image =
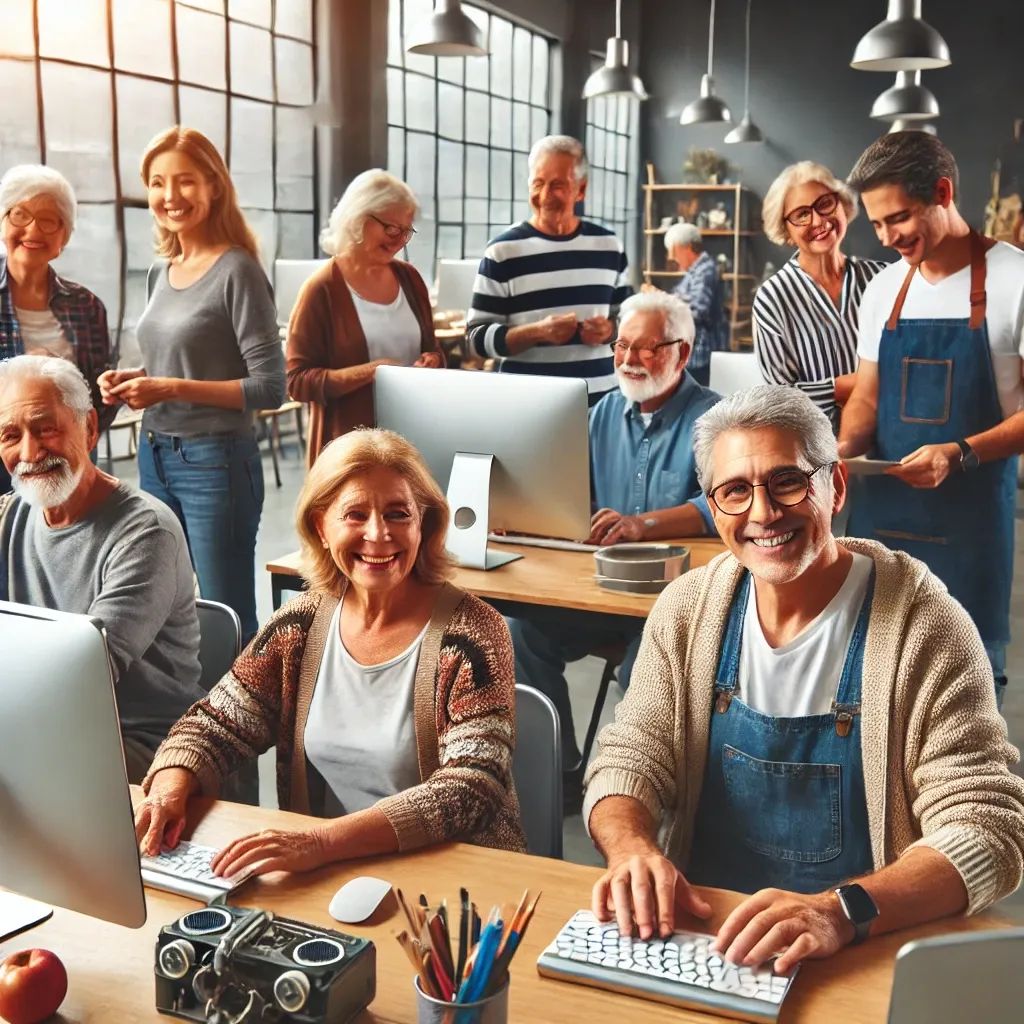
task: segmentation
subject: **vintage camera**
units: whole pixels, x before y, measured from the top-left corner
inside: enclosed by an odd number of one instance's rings
[[[160,1013],[211,1024],[346,1024],[370,1004],[375,996],[375,947],[371,941],[283,918],[261,910],[220,905],[194,910],[160,930],[156,948],[156,1007]]]

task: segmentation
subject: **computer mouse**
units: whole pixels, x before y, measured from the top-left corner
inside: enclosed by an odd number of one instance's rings
[[[363,922],[372,915],[391,889],[391,883],[372,876],[361,876],[350,880],[337,891],[330,902],[328,910],[331,917],[340,922],[351,924]]]

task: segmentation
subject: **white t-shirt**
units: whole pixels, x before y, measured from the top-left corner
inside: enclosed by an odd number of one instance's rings
[[[410,647],[390,661],[371,666],[360,665],[347,651],[340,636],[340,602],[331,621],[304,732],[305,753],[328,786],[326,813],[332,817],[369,808],[379,800],[411,788],[420,782],[413,707],[416,670],[426,626]]]
[[[829,714],[837,692],[855,626],[865,598],[873,562],[868,556],[854,552],[852,565],[841,588],[822,612],[793,639],[778,649],[770,647],[764,636],[757,611],[755,586],[751,583],[743,630],[737,696],[749,707],[767,716],[789,718]]]
[[[27,310],[16,307],[15,311],[21,334],[25,354],[57,357],[70,360],[74,360],[74,350],[58,320],[50,309],[40,310]]]
[[[405,365],[412,365],[421,355],[422,332],[418,321],[406,298],[404,290],[399,286],[397,298],[393,302],[385,304],[372,302],[363,298],[348,285],[366,340],[370,361],[381,359],[394,359]]]
[[[1024,407],[1021,358],[1024,354],[1024,252],[1006,243],[1000,242],[988,251],[986,287],[987,299],[986,319],[996,383],[1004,416],[1010,416]],[[919,272],[913,276],[900,319],[967,319],[970,315],[970,270],[968,266],[934,284],[930,284]],[[909,268],[901,259],[877,274],[868,285],[861,300],[858,354],[861,359],[878,362],[881,336]]]

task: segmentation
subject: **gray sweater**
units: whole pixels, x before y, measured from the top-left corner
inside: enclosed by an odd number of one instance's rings
[[[286,396],[285,367],[272,288],[260,264],[241,248],[227,250],[199,280],[180,290],[169,285],[167,264],[155,265],[150,273],[150,298],[137,326],[137,337],[148,376],[209,381],[242,380],[244,407],[241,411],[179,401],[163,402],[144,411],[143,429],[187,437],[220,433],[245,433],[253,428],[253,411],[280,407]]]
[[[0,553],[8,564],[10,601],[68,612],[93,615],[105,625],[122,731],[150,742],[162,738],[191,705],[205,696],[200,687],[199,634],[192,569],[183,532],[174,514],[158,500],[122,484],[80,520],[65,528],[53,529],[46,524],[42,510],[16,498],[8,512],[7,549]]]

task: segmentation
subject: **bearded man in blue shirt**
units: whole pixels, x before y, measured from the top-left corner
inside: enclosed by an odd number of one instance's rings
[[[689,308],[678,296],[660,291],[631,296],[620,307],[619,336],[613,347],[618,389],[597,402],[590,415],[590,461],[595,507],[590,542],[603,545],[715,534],[715,529],[708,503],[699,486],[691,436],[696,420],[721,397],[699,384],[686,371],[696,332]],[[623,643],[628,648],[618,676],[624,689],[640,642],[644,620],[538,606],[508,621],[515,649],[517,680],[544,692],[557,707],[561,723],[565,801],[569,809],[578,801],[582,771],[564,670],[566,663],[580,659],[602,647]]]

